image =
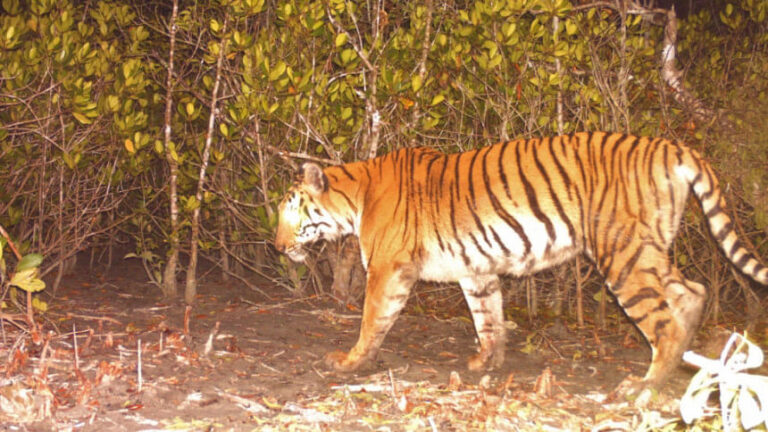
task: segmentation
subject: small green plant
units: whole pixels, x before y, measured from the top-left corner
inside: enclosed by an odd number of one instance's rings
[[[279,274],[290,282],[290,287],[289,291],[293,294],[298,296],[303,292],[302,281],[308,269],[306,265],[302,264],[292,263],[285,256],[281,256],[278,258],[280,265],[277,269]]]
[[[18,249],[10,239],[4,229],[0,226],[0,291],[4,300],[5,293],[9,292],[12,287],[26,292],[27,304],[27,321],[30,326],[34,325],[33,316],[33,303],[32,294],[41,291],[45,288],[45,284],[39,277],[39,267],[43,260],[43,256],[36,253],[32,253],[22,256]],[[8,271],[3,252],[6,245],[10,246],[18,261],[13,272]],[[40,309],[45,309],[45,304],[38,301],[37,303]],[[2,299],[0,299],[0,308],[3,304]]]

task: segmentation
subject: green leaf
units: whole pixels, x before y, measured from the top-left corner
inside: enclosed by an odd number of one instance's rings
[[[565,26],[567,35],[571,36],[575,34],[578,30],[578,29],[577,25],[570,19],[565,21]]]
[[[339,33],[338,35],[337,33],[335,40],[335,45],[337,49],[347,43],[348,37],[347,33]]]
[[[592,297],[595,301],[600,302],[603,297],[603,291],[597,291]],[[606,298],[608,298],[607,296]]]
[[[354,50],[349,48],[343,50],[340,55],[341,56],[342,64],[346,65],[350,62],[356,58],[356,54]]]
[[[37,297],[36,297],[32,299],[32,305],[34,309],[41,312],[45,312],[48,310],[48,306],[47,302],[44,301]]]
[[[38,292],[45,289],[45,284],[42,280],[38,278],[38,268],[29,268],[22,271],[17,271],[10,280],[10,285],[15,286],[27,292]]]
[[[437,94],[439,95],[434,96],[430,104],[430,106],[434,106],[440,104],[445,98],[446,97],[442,94]]]
[[[279,61],[271,71],[269,75],[269,79],[270,81],[274,81],[281,77],[286,70],[287,65],[282,61]]]
[[[107,105],[110,111],[114,113],[118,111],[120,107],[120,101],[118,96],[114,95],[111,95],[107,96]]]
[[[251,14],[255,14],[261,12],[263,8],[265,1],[266,0],[245,0],[244,3],[248,7]]]
[[[215,33],[219,31],[222,27],[221,23],[214,19],[211,19],[210,22],[209,27],[211,30],[211,31]]]
[[[185,211],[191,212],[200,207],[200,203],[196,198],[195,196],[191,196],[186,199],[182,198],[183,203]]]
[[[414,92],[417,92],[422,88],[423,84],[422,78],[418,75],[414,75],[411,80],[411,87]]]
[[[494,68],[500,65],[500,64],[502,60],[502,56],[497,54],[492,57],[488,63],[487,67],[490,69]]]
[[[39,267],[44,257],[40,254],[35,253],[31,253],[24,256],[19,262],[16,267],[16,271],[19,272],[25,270]]]
[[[511,23],[507,22],[509,23],[504,23],[502,26],[502,31],[505,37],[508,38],[512,36],[515,33],[516,29],[516,25],[515,23]]]
[[[82,114],[78,112],[72,112],[73,116],[82,124],[86,125],[92,123],[92,120],[85,115]]]
[[[17,0],[3,0],[2,2],[2,6],[5,11],[11,15],[16,15],[20,12],[19,5],[19,1]]]
[[[62,152],[62,157],[65,163],[69,169],[74,169],[75,165],[74,159],[72,157],[69,153],[70,152],[64,152],[63,154]]]

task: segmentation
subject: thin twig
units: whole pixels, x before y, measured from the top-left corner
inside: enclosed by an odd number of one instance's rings
[[[72,333],[73,340],[74,352],[75,370],[79,370],[79,359],[78,346],[77,337],[76,324],[73,323],[73,335]]]
[[[142,372],[142,355],[141,340],[142,339],[138,338],[137,343],[137,363],[138,385],[138,390],[137,388],[138,394],[142,392],[143,381]]]
[[[78,314],[67,314],[66,316],[69,318],[76,318],[88,320],[94,320],[107,321],[116,324],[120,325],[122,324],[119,320],[109,317],[100,317],[90,316]]]
[[[241,302],[249,304],[255,306],[264,311],[283,307],[294,303],[301,302],[309,301],[314,297],[310,296],[311,297],[306,297],[302,298],[294,299],[284,302],[270,305],[264,305],[241,298],[240,299]]]
[[[392,369],[390,368],[388,369],[388,373],[390,388],[390,395],[394,404],[397,405],[397,397]]]
[[[302,159],[311,161],[316,162],[327,165],[339,165],[341,161],[336,161],[332,159],[324,158],[301,153],[292,152],[283,150],[268,144],[263,147],[276,154],[282,158],[287,161],[291,158]]]
[[[185,309],[183,326],[184,330],[184,335],[188,337],[190,334],[190,320],[192,307],[188,304]]]
[[[255,414],[259,414],[268,413],[269,409],[255,401],[249,399],[216,389],[216,392],[219,396],[229,400],[237,404],[242,408],[251,413]]]
[[[198,204],[193,210],[190,228],[190,238],[189,259],[187,268],[185,292],[184,296],[186,303],[190,304],[194,302],[197,291],[197,279],[196,275],[198,259],[198,244],[201,220],[201,212],[203,205],[203,196],[206,179],[206,174],[210,160],[211,148],[215,131],[215,124],[218,111],[217,103],[220,101],[219,88],[221,84],[224,60],[227,49],[228,41],[227,33],[230,16],[226,13],[222,29],[218,56],[216,65],[214,82],[211,94],[210,111],[205,141],[201,158],[195,197]]]
[[[216,321],[214,328],[212,329],[206,342],[204,346],[203,355],[206,356],[211,352],[212,348],[213,341],[217,334],[218,334],[220,325],[220,321]]]
[[[4,228],[0,224],[0,235],[1,235],[5,238],[14,254],[18,260],[21,260],[22,256],[19,252],[14,242],[13,242],[8,234]]]

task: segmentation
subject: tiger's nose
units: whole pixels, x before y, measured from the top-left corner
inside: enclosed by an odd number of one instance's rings
[[[274,245],[278,252],[283,253],[285,252],[286,248],[284,242],[279,241],[275,241]]]

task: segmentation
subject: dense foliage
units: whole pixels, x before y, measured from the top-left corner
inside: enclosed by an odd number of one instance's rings
[[[583,6],[566,0],[451,1],[237,0],[203,3],[181,1],[176,19],[171,123],[165,124],[171,5],[104,1],[3,0],[0,32],[0,223],[25,252],[40,252],[46,257],[41,273],[48,274],[80,250],[100,251],[126,241],[159,285],[172,234],[179,235],[182,252],[187,250],[192,213],[200,209],[200,236],[196,243],[205,258],[235,276],[247,269],[289,281],[302,275],[272,253],[269,246],[278,198],[292,177],[291,156],[301,154],[331,163],[360,159],[408,145],[429,145],[452,151],[482,146],[501,139],[605,128],[684,139],[709,156],[731,182],[731,201],[738,203],[746,231],[768,233],[768,140],[764,128],[768,102],[765,78],[768,74],[766,1],[751,0],[693,14],[680,22],[679,56],[687,87],[721,115],[702,125],[673,101],[659,74],[665,15],[641,14],[604,4]],[[169,164],[178,166],[179,224],[173,233],[169,219]],[[212,94],[218,83],[214,135],[209,135]],[[205,176],[202,194],[197,194],[202,165]],[[171,143],[162,141],[166,125],[171,128]],[[768,257],[765,240],[755,245]]]

